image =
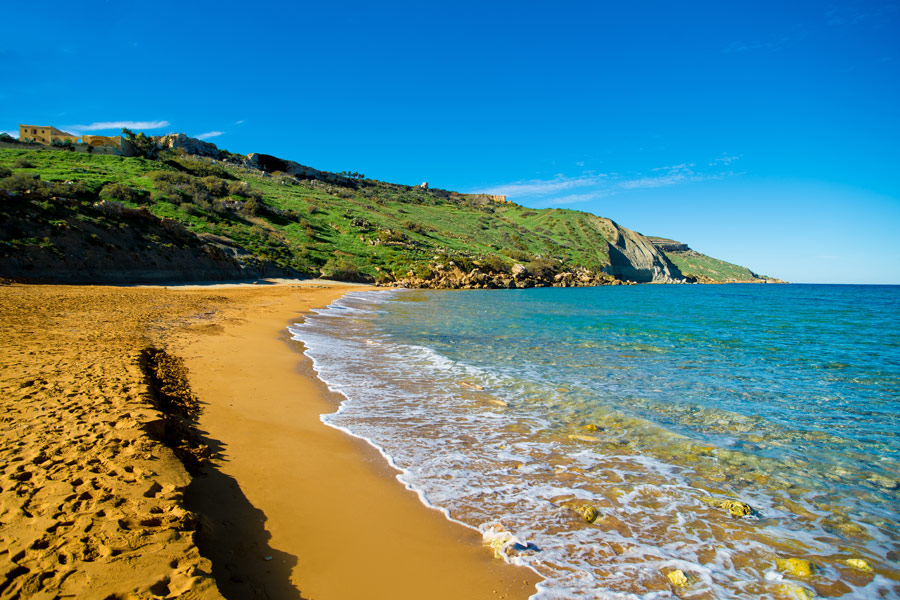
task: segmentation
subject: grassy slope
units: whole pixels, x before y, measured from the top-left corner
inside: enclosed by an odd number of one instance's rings
[[[0,149],[0,165],[13,173],[0,184],[36,174],[46,183],[59,183],[41,204],[48,210],[34,212],[30,218],[49,219],[53,216],[52,203],[59,203],[67,181],[75,181],[86,199],[109,199],[133,207],[143,207],[156,216],[173,218],[193,232],[228,237],[250,253],[289,269],[317,275],[387,279],[387,272],[402,276],[410,270],[425,272],[438,257],[465,265],[474,260],[501,268],[542,257],[560,261],[565,268],[579,266],[598,271],[609,263],[606,241],[612,233],[610,221],[586,213],[562,209],[532,210],[513,204],[498,204],[479,197],[368,180],[347,180],[346,186],[305,179],[196,158],[172,156],[168,163],[137,158],[87,154],[47,149]],[[696,264],[676,255],[672,260],[693,274],[719,273],[724,262]],[[17,239],[9,232],[1,242],[9,246],[48,241]],[[121,184],[115,190],[107,184]]]
[[[759,281],[761,278],[747,268],[701,254],[694,251],[687,252],[665,252],[668,257],[685,275],[710,279],[717,282],[748,282]]]

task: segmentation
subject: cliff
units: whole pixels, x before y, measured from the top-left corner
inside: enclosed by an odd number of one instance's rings
[[[172,134],[131,148],[142,156],[111,156],[28,146],[0,149],[0,277],[73,282],[134,282],[243,279],[269,275],[317,276],[397,286],[454,287],[508,287],[598,285],[616,282],[665,283],[714,279],[716,273],[693,261],[687,271],[679,255],[666,252],[649,239],[610,220],[587,213],[561,209],[534,210],[490,196],[377,181],[355,173],[332,173],[266,154],[237,155],[180,134]]]

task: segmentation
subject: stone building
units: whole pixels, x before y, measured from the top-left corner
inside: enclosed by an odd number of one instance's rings
[[[73,143],[78,143],[78,137],[69,133],[60,130],[52,126],[47,126],[27,125],[19,124],[19,141],[33,140],[41,144],[50,145],[54,141],[69,141]]]
[[[122,136],[83,135],[80,143],[96,147],[111,147],[117,149],[121,149],[122,145]]]

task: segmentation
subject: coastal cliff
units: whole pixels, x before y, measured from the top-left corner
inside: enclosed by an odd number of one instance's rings
[[[0,152],[0,277],[30,281],[77,283],[116,283],[250,279],[265,276],[320,277],[406,287],[479,288],[599,285],[618,283],[670,283],[735,280],[766,281],[745,268],[746,276],[736,278],[709,262],[692,260],[606,218],[578,211],[559,209],[528,209],[502,197],[454,192],[422,185],[409,186],[370,179],[359,173],[332,173],[266,154],[237,155],[180,133],[156,138],[132,136],[127,157],[29,144],[7,144]]]

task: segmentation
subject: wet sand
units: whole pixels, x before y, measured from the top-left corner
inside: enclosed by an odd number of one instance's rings
[[[361,598],[524,598],[534,592],[535,574],[492,559],[477,533],[447,521],[395,481],[395,474],[372,447],[320,423],[319,415],[337,407],[287,334],[286,324],[311,308],[326,305],[347,291],[343,286],[284,282],[279,285],[159,288],[0,285],[0,402],[3,406],[0,472],[0,597],[159,598],[307,598],[319,600]],[[189,384],[203,407],[196,423],[216,457],[192,479],[170,449],[149,435],[161,416],[149,403],[146,379],[137,357],[149,345],[183,358]]]

